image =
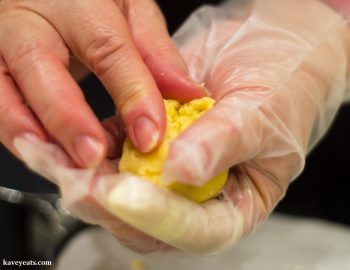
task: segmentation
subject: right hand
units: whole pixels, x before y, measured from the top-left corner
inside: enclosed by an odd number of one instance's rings
[[[86,102],[78,85],[69,72],[70,56],[74,56],[99,77],[112,97],[130,138],[138,149],[144,152],[149,151],[161,142],[165,129],[165,115],[162,96],[178,99],[183,101],[204,96],[204,89],[189,79],[185,63],[168,36],[165,23],[160,11],[153,0],[134,1],[128,0],[103,1],[99,0],[69,1],[52,0],[48,1],[4,0],[0,2],[0,127],[0,141],[16,155],[20,157],[13,145],[14,138],[18,136],[36,137],[42,140],[52,140],[62,146],[79,167],[96,167],[109,150],[105,131]]]

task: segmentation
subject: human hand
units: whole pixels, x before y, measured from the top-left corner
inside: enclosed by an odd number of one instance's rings
[[[308,1],[301,3],[297,1],[256,0],[245,6],[241,10],[204,8],[191,17],[175,37],[185,58],[193,77],[204,83],[217,101],[216,106],[172,143],[163,176],[166,183],[182,180],[185,184],[202,185],[213,176],[231,167],[231,174],[224,190],[222,200],[213,200],[197,206],[173,196],[163,194],[145,184],[142,190],[149,190],[150,195],[131,190],[138,185],[136,180],[118,184],[112,209],[118,217],[144,232],[182,250],[198,252],[209,252],[228,248],[266,219],[285,192],[289,184],[303,169],[306,155],[325,133],[332,121],[342,101],[349,76],[349,31],[343,19],[319,1]]]
[[[112,97],[129,136],[137,148],[145,152],[149,151],[161,141],[164,134],[165,118],[162,96],[185,100],[203,96],[204,89],[189,79],[185,63],[168,35],[163,17],[153,0],[135,1],[131,0],[101,1],[94,0],[78,1],[52,1],[6,0],[0,2],[0,64],[1,68],[0,83],[0,141],[16,155],[20,157],[13,144],[14,138],[20,136],[35,137],[45,141],[53,141],[60,145],[72,158],[79,167],[96,167],[110,150],[108,144],[105,131],[86,102],[79,87],[68,70],[73,55],[99,77]]]
[[[116,173],[112,163],[107,162],[97,170],[82,170],[71,168],[62,151],[50,145],[18,139],[16,146],[29,166],[59,183],[66,205],[77,215],[88,222],[97,223],[111,231],[131,248],[144,252],[164,250],[174,248],[197,253],[208,253],[220,251],[230,247],[250,232],[267,217],[284,194],[289,184],[303,168],[306,154],[325,133],[341,103],[349,74],[349,31],[342,18],[320,2],[311,0],[302,3],[292,0],[253,0],[239,9],[227,6],[220,8],[204,8],[198,11],[189,19],[175,36],[192,74],[200,82],[205,82],[218,104],[173,142],[164,172],[164,181],[170,182],[176,180],[195,185],[201,185],[212,176],[225,169],[231,168],[231,174],[220,197],[198,205],[181,196],[156,186],[135,176]]]

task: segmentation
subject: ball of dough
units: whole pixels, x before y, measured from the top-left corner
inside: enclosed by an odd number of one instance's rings
[[[157,185],[168,188],[196,202],[203,202],[213,197],[219,193],[227,180],[228,175],[228,171],[223,172],[210,179],[204,186],[198,187],[187,185],[179,182],[175,182],[167,186],[162,183],[161,176],[163,165],[167,157],[170,143],[182,132],[202,116],[207,111],[214,106],[215,100],[205,97],[200,99],[194,100],[181,105],[178,101],[172,100],[164,100],[167,116],[167,126],[165,138],[162,144],[150,153],[141,153],[136,149],[128,138],[124,144],[122,156],[119,165],[119,171],[132,173],[152,182]]]

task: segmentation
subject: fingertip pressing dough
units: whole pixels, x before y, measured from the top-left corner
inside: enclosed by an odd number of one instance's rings
[[[163,166],[168,154],[170,143],[182,132],[202,116],[207,111],[214,106],[215,100],[205,97],[200,99],[194,100],[181,105],[178,101],[172,100],[164,100],[167,117],[167,129],[163,143],[156,149],[149,153],[141,153],[136,149],[128,138],[124,144],[122,156],[119,165],[119,171],[132,173],[152,182],[159,186],[168,188],[196,202],[203,202],[215,196],[221,190],[225,183],[228,176],[228,171],[224,171],[211,179],[203,186],[199,187],[190,186],[179,182],[175,182],[167,186],[161,181],[161,174]]]

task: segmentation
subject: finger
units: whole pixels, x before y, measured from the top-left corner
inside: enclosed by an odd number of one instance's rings
[[[62,149],[57,145],[27,138],[20,136],[15,139],[15,147],[21,154],[28,167],[41,174],[60,186],[61,192],[65,202],[65,206],[69,208],[73,213],[86,222],[94,224],[98,224],[111,231],[122,243],[130,248],[139,252],[146,253],[161,249],[166,249],[165,244],[135,229],[114,216],[104,208],[99,198],[102,197],[105,201],[106,192],[111,182],[115,181],[115,178],[119,178],[115,171],[115,168],[111,167],[108,160],[105,160],[98,169],[98,171],[89,169],[78,169],[73,166],[70,159]]]
[[[80,88],[70,75],[67,69],[68,61],[68,52],[56,31],[42,18],[25,10],[23,14],[13,17],[16,21],[7,20],[7,24],[9,31],[5,31],[1,37],[0,49],[12,75],[25,98],[45,128],[65,149],[78,165],[92,167],[97,166],[104,156],[106,141],[105,134],[97,119],[85,101]],[[27,31],[28,27],[32,31]]]
[[[113,233],[121,243],[131,249],[140,253],[148,253],[161,250],[169,250],[170,248],[160,241],[136,229],[117,217],[106,208],[104,204],[109,189],[114,185],[116,181],[123,181],[123,175],[110,174],[108,175],[100,176],[90,188],[90,193],[83,197],[79,204],[81,208],[86,209],[86,210],[82,212],[88,213],[89,218],[88,222],[95,223],[97,222],[106,229]]]
[[[17,136],[30,136],[39,138],[44,141],[46,139],[46,135],[36,118],[26,106],[25,107],[24,101],[10,75],[7,67],[0,57],[0,130],[0,141],[15,155],[19,158],[21,158],[20,154],[17,151],[14,146],[14,138]]]
[[[209,23],[211,16],[216,17],[223,17],[219,10],[214,7],[203,7],[192,14],[190,18],[177,30],[173,37],[174,42],[176,43],[188,67],[191,76],[200,82],[206,82],[206,78],[210,72],[214,62],[221,53],[224,47],[235,34],[242,25],[242,19],[238,17],[234,20],[221,18],[219,24],[213,23]],[[212,93],[212,89],[208,86],[208,90]],[[228,58],[224,57],[226,61]]]
[[[167,183],[178,181],[193,185],[202,185],[209,179],[234,165],[252,158],[259,154],[264,140],[263,126],[264,120],[262,115],[255,108],[254,104],[244,98],[244,94],[241,95],[237,94],[226,98],[219,102],[193,125],[180,135],[171,143],[167,160],[164,165],[162,180]]]
[[[224,244],[228,240],[227,238],[221,239],[214,237],[218,234],[227,234],[229,229],[231,234],[235,233],[232,227],[227,228],[227,217],[231,208],[223,209],[224,213],[219,219],[213,217],[209,219],[205,208],[181,196],[156,186],[151,183],[134,176],[129,176],[119,182],[109,194],[107,204],[111,212],[122,220],[153,237],[169,244],[179,249],[194,252],[203,252]],[[236,220],[238,225],[240,220]],[[223,213],[217,212],[219,215]]]
[[[165,128],[165,111],[162,97],[152,76],[133,43],[127,23],[116,4],[111,1],[106,1],[102,4],[98,1],[86,0],[88,1],[78,1],[60,2],[55,11],[50,13],[46,10],[40,10],[44,17],[48,17],[61,34],[73,53],[99,77],[111,95],[117,107],[119,114],[125,125],[129,136],[136,147],[143,152],[148,152],[158,145],[164,136]]]
[[[179,181],[192,185],[202,186],[207,180],[229,168],[238,164],[255,159],[261,162],[265,159],[270,159],[265,166],[274,174],[278,175],[277,179],[284,183],[288,183],[303,169],[305,152],[298,131],[287,127],[293,127],[301,124],[301,119],[297,116],[288,113],[294,101],[287,99],[285,95],[289,91],[276,93],[272,90],[261,87],[250,90],[235,91],[221,100],[209,111],[192,126],[183,133],[171,144],[167,160],[165,161],[162,181],[168,183]],[[311,114],[304,117],[305,123],[311,124],[315,116]],[[305,104],[309,104],[309,99],[304,97]],[[271,92],[276,94],[271,98]]]
[[[137,1],[131,0],[125,11],[131,28],[134,41],[142,56],[144,61],[151,72],[156,81],[158,86],[162,93],[166,98],[175,99],[184,102],[189,101],[193,99],[200,98],[206,95],[206,91],[204,87],[197,83],[189,77],[187,67],[182,57],[169,36],[164,18],[154,0]]]
[[[102,121],[102,124],[106,132],[107,139],[108,143],[108,147],[107,156],[110,159],[114,159],[121,156],[123,143],[125,140],[125,133],[123,129],[122,125],[120,121],[117,117],[111,117]]]
[[[101,177],[94,185],[94,181],[87,181],[96,174],[88,170],[69,169],[69,161],[64,152],[55,145],[46,144],[36,141],[30,141],[17,138],[16,145],[23,155],[28,165],[57,181],[62,189],[66,204],[70,206],[75,213],[88,222],[94,223],[98,220],[102,226],[113,232],[129,246],[143,252],[168,249],[162,242],[183,250],[200,253],[211,253],[221,251],[229,247],[254,228],[257,223],[265,218],[282,195],[281,190],[271,181],[256,167],[246,167],[231,176],[225,189],[226,195],[224,201],[214,200],[200,205],[180,196],[135,176],[127,175],[108,175]],[[256,185],[259,181],[250,181],[254,179],[261,179],[260,184]],[[121,221],[127,222],[131,227],[125,225]],[[158,241],[148,237],[150,236],[163,242]],[[89,188],[85,185],[89,183]],[[112,217],[117,215],[117,219]]]
[[[229,248],[255,227],[258,222],[265,218],[277,201],[274,197],[273,205],[265,205],[265,201],[245,173],[241,173],[239,177],[231,175],[229,182],[231,186],[227,188],[227,193],[224,200],[212,200],[202,204],[197,204],[181,196],[161,188],[139,178],[130,176],[120,181],[109,194],[107,203],[111,212],[132,226],[170,245],[182,250],[198,253],[213,253],[222,251]],[[272,186],[270,192],[277,192],[273,196],[280,199],[281,193]],[[265,193],[266,197],[270,195]]]

